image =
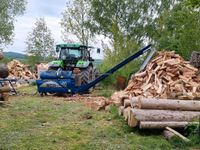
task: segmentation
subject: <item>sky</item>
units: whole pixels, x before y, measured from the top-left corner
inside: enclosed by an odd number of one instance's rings
[[[62,43],[61,32],[60,22],[61,18],[61,14],[64,10],[65,9],[67,0],[28,0],[28,2],[25,13],[23,16],[18,16],[16,19],[15,25],[15,29],[14,33],[15,35],[13,40],[13,44],[6,47],[5,51],[11,51],[16,52],[25,53],[25,47],[26,49],[25,43],[28,33],[31,32],[35,22],[37,18],[44,17],[47,24],[47,25],[51,31],[56,43]],[[93,53],[93,57],[98,58],[102,58],[104,54],[98,55],[94,52]]]

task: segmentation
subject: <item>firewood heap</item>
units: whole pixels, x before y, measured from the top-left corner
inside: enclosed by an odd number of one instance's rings
[[[36,79],[36,75],[29,70],[27,65],[25,65],[19,61],[17,60],[12,60],[12,61],[7,64],[7,65],[9,69],[9,74],[10,72],[9,78],[24,79],[26,80],[31,79]]]
[[[159,52],[155,58],[147,65],[145,69],[140,72],[133,75],[131,80],[129,81],[128,85],[124,91],[117,92],[112,95],[111,98],[119,107],[119,114],[123,116],[128,123],[129,126],[134,127],[138,126],[141,128],[155,128],[159,129],[167,127],[178,128],[183,128],[189,123],[193,122],[200,117],[200,76],[198,76],[198,69],[191,65],[180,56],[174,52]]]
[[[154,59],[147,65],[146,69],[134,75],[132,79],[130,81],[125,91],[126,92],[132,96],[156,97],[159,98],[168,98],[189,99],[199,99],[200,97],[200,76],[197,76],[198,70],[198,69],[190,65],[190,63],[186,61],[180,56],[174,52],[159,52],[155,59]]]

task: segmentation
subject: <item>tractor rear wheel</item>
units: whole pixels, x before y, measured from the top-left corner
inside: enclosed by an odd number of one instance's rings
[[[89,83],[93,80],[95,79],[95,77],[93,67],[90,66],[86,69],[82,70],[81,76],[82,84],[83,85],[85,85]]]

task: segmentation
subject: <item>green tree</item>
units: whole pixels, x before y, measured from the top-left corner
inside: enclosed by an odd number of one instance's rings
[[[160,49],[174,50],[178,53],[182,55],[185,59],[189,59],[190,56],[192,51],[198,51],[200,46],[200,37],[199,39],[200,31],[200,25],[199,27],[200,21],[200,12],[190,7],[185,6],[184,3],[180,3],[175,6],[172,10],[167,10],[160,15],[160,16],[156,21],[156,29],[154,33],[155,33],[153,37],[156,42],[157,48]]]
[[[195,8],[200,8],[200,1],[198,0],[186,0],[186,4]]]
[[[91,8],[90,13],[92,17],[90,21],[91,26],[89,26],[92,31],[95,32],[109,36],[113,38],[112,32],[111,28],[113,24],[113,22],[116,22],[120,29],[123,34],[128,36],[132,38],[133,36],[137,41],[138,43],[142,43],[147,40],[151,40],[151,35],[152,35],[154,31],[153,30],[155,26],[155,19],[159,17],[161,13],[165,10],[169,10],[173,8],[173,6],[181,0],[139,0],[141,1],[135,0],[89,0],[92,6],[92,10]]]
[[[26,52],[32,57],[33,61],[38,61],[42,59],[44,61],[45,61],[49,58],[53,57],[54,53],[55,55],[54,46],[55,48],[54,40],[51,33],[50,29],[47,26],[44,18],[39,18],[38,20],[37,18],[35,25],[30,33],[28,34],[27,39],[25,43],[26,43]]]
[[[93,36],[92,32],[88,29],[87,24],[87,23],[90,18],[89,12],[90,8],[90,5],[85,1],[87,0],[73,0],[72,3],[68,3],[66,8],[64,12],[62,13],[61,26],[63,29],[62,33],[64,38],[64,40],[69,40],[71,37],[68,36],[71,34],[75,35],[82,44],[88,45],[88,43],[92,40]]]
[[[11,43],[14,35],[13,36],[14,28],[14,22],[17,15],[22,15],[24,13],[26,4],[26,0],[1,0],[0,3],[0,48],[5,45],[7,45]]]

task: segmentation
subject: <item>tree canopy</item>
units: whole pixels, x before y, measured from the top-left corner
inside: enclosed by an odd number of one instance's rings
[[[64,12],[62,13],[61,26],[63,29],[62,33],[65,41],[70,41],[71,38],[68,36],[71,34],[75,35],[82,44],[88,45],[88,44],[91,40],[93,36],[92,32],[91,32],[87,26],[88,21],[90,18],[89,12],[90,8],[90,4],[86,2],[88,1],[86,0],[74,0],[70,3],[68,4]]]
[[[151,43],[159,50],[163,49],[168,50],[174,50],[186,58],[188,58],[193,50],[199,50],[199,38],[197,37],[200,33],[199,30],[200,26],[198,25],[200,21],[200,12],[198,8],[198,1],[194,0],[140,0],[142,1],[134,0],[88,0],[92,6],[90,12],[90,14],[92,17],[90,21],[90,26],[91,31],[111,37],[113,39],[115,39],[113,34],[112,29],[113,24],[117,25],[121,33],[129,39],[135,39],[138,46],[139,45],[143,45],[146,43]]]
[[[25,43],[26,43],[26,52],[31,55],[37,57],[34,59],[41,59],[45,60],[50,57],[54,57],[53,56],[55,53],[54,49],[55,45],[54,44],[54,40],[51,33],[50,29],[47,26],[44,18],[40,18],[36,20],[35,25],[30,33],[28,34],[27,39]]]
[[[0,49],[1,47],[1,46],[9,44],[12,42],[14,27],[14,22],[17,15],[22,15],[24,13],[26,4],[26,0],[1,0],[0,5]]]

